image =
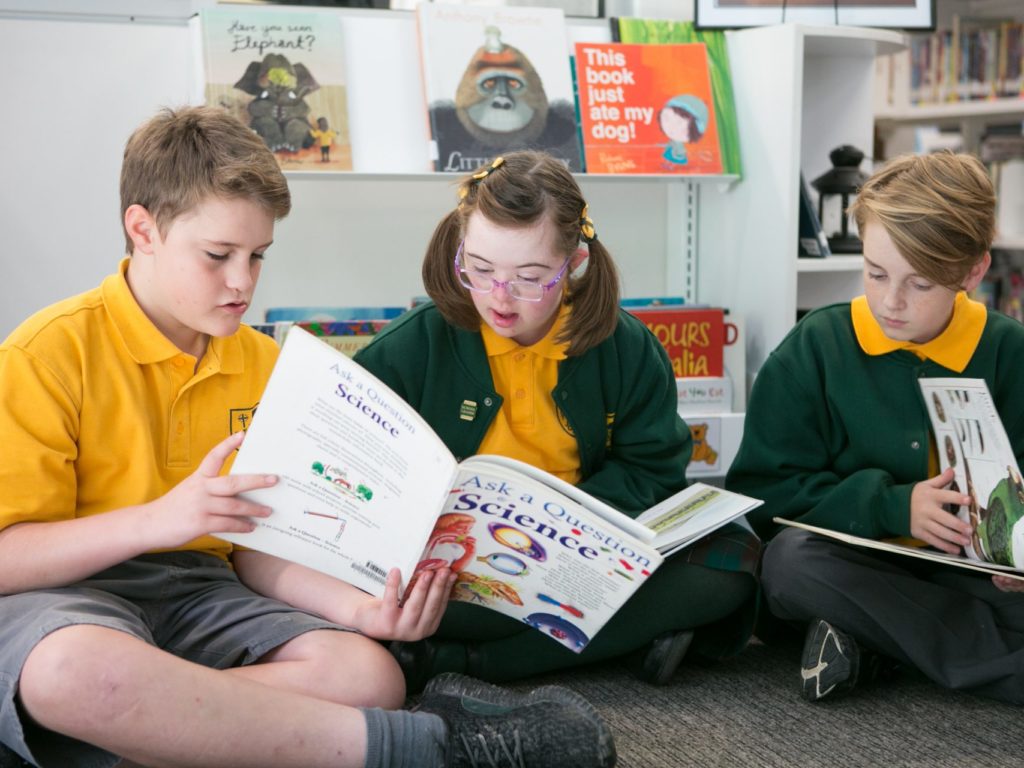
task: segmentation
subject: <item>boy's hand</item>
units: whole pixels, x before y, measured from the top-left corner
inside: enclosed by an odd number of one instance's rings
[[[934,547],[950,554],[960,554],[963,547],[970,543],[971,525],[944,509],[943,505],[965,506],[971,503],[971,496],[947,488],[954,476],[953,468],[948,468],[938,476],[916,484],[912,490],[910,510],[910,534]]]
[[[274,485],[278,481],[275,475],[219,475],[226,460],[241,444],[244,434],[240,432],[225,439],[209,452],[195,472],[163,496],[144,506],[151,517],[147,524],[148,533],[157,540],[147,548],[177,547],[206,534],[225,532],[251,532],[256,524],[249,518],[270,516],[272,508],[236,497],[239,493]]]
[[[1001,575],[992,575],[993,584],[1000,590],[1004,592],[1024,592],[1024,580]]]
[[[399,606],[399,590],[401,575],[399,569],[391,569],[387,577],[384,595],[379,599],[369,600],[354,612],[354,626],[368,636],[378,639],[413,641],[432,635],[437,629],[445,610],[456,575],[446,568],[421,572],[404,602]]]

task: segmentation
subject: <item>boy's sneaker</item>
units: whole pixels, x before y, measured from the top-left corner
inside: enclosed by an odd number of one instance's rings
[[[616,755],[612,735],[594,707],[579,694],[559,686],[544,686],[524,694],[454,673],[438,675],[427,684],[416,710],[439,715],[448,726],[449,740],[446,768],[610,768],[615,765]]]
[[[861,662],[861,654],[855,640],[824,620],[818,619],[811,622],[804,643],[801,664],[801,678],[803,699],[813,702],[829,696],[843,695],[856,685]]]
[[[648,645],[630,654],[626,660],[627,669],[639,680],[658,686],[667,685],[680,665],[694,638],[694,633],[691,629],[661,634]]]

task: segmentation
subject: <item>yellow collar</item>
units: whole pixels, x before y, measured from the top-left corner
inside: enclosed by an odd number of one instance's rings
[[[984,305],[969,298],[962,290],[956,294],[951,319],[947,327],[935,338],[923,344],[893,340],[886,335],[871,312],[865,296],[858,297],[851,302],[851,316],[858,343],[866,354],[876,356],[902,349],[912,352],[922,358],[931,360],[946,368],[961,373],[966,367],[977,347],[986,323],[987,311]]]
[[[554,341],[567,321],[571,310],[569,305],[563,303],[551,328],[541,340],[527,347],[523,347],[512,339],[499,335],[485,323],[481,321],[481,332],[487,356],[496,357],[518,349],[527,349],[539,356],[555,360],[561,360],[566,358],[567,341],[561,343]]]

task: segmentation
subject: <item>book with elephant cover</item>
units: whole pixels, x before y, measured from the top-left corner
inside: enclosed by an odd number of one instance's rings
[[[921,378],[919,382],[931,422],[941,471],[952,467],[954,475],[949,488],[970,496],[971,504],[946,510],[972,525],[971,540],[960,555],[952,555],[923,546],[918,547],[863,538],[776,518],[776,522],[802,528],[853,544],[1024,580],[1024,485],[1013,448],[984,379],[952,378]]]
[[[339,15],[328,11],[295,11],[287,9],[221,5],[202,9],[190,20],[192,31],[194,102],[224,107],[252,129],[265,141],[284,170],[323,171],[352,170],[352,156],[349,135],[343,28]]]
[[[484,605],[528,623],[578,653],[600,628],[672,552],[743,514],[758,501],[697,483],[633,519],[571,485],[531,466],[500,456],[474,456],[459,462],[418,413],[359,364],[296,326],[287,335],[280,356],[231,471],[235,473],[275,473],[280,479],[276,486],[245,495],[274,509],[251,533],[221,535],[226,540],[310,566],[380,596],[388,570],[398,568],[406,587],[425,569],[449,566],[458,574],[451,598]],[[472,416],[477,404],[465,401],[459,415]]]
[[[430,2],[416,5],[420,60],[431,140],[431,161],[435,171],[465,173],[487,164],[502,153],[524,149],[543,150],[563,160],[571,171],[582,172],[567,27],[561,8],[442,4]]]

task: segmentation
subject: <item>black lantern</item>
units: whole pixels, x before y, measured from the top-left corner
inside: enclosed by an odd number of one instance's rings
[[[833,166],[829,171],[812,181],[812,185],[819,193],[819,204],[818,208],[819,220],[824,224],[826,197],[834,195],[840,196],[841,203],[840,216],[840,231],[828,236],[829,247],[833,253],[858,253],[863,250],[858,236],[849,234],[849,219],[847,212],[850,201],[869,176],[858,169],[864,157],[864,153],[851,145],[843,145],[831,151],[829,156]]]

